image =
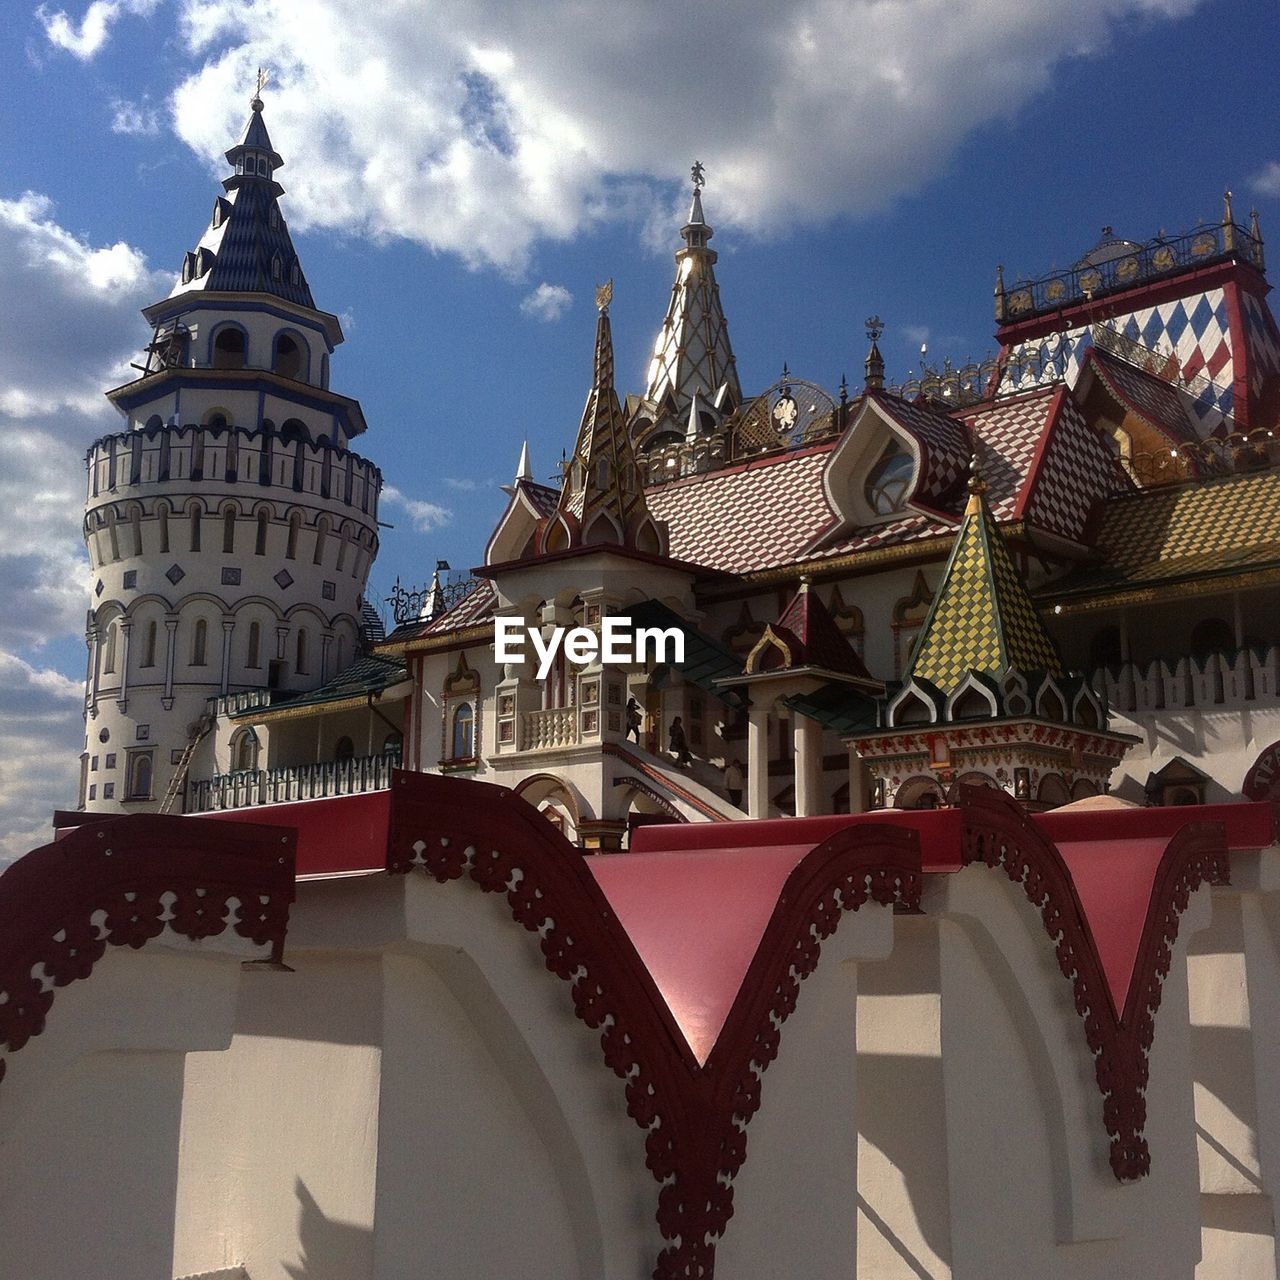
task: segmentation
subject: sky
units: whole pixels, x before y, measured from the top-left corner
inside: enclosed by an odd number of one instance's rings
[[[721,289],[744,391],[763,391],[783,369],[834,390],[843,372],[858,386],[868,315],[881,315],[889,379],[908,377],[921,360],[980,358],[994,347],[991,294],[997,262],[1008,282],[1075,262],[1107,226],[1134,240],[1220,218],[1224,188],[1234,190],[1238,220],[1256,205],[1264,234],[1280,231],[1279,4],[1269,0],[814,0],[677,3],[667,0],[445,0],[97,0],[35,7],[9,0],[0,54],[0,425],[6,441],[0,504],[0,861],[48,839],[50,809],[75,803],[89,574],[80,539],[86,447],[119,423],[101,391],[122,382],[149,335],[138,309],[168,294],[184,253],[198,241],[246,117],[258,66],[267,69],[266,122],[285,163],[283,208],[318,305],[339,315],[348,339],[332,361],[332,386],[361,400],[370,428],[359,447],[385,474],[383,543],[368,595],[381,601],[396,580],[419,586],[439,557],[462,569],[478,562],[526,438],[540,479],[573,442],[590,375],[595,285],[611,277],[619,392],[638,391],[668,299],[693,160],[704,162]]]

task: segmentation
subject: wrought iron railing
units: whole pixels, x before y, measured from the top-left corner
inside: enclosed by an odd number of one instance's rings
[[[188,813],[201,813],[368,792],[390,788],[392,770],[400,767],[401,757],[399,750],[379,755],[262,770],[243,770],[191,783],[187,807]]]
[[[949,358],[945,360],[942,369],[925,369],[920,375],[885,388],[889,393],[908,400],[924,397],[948,408],[968,406],[989,397],[992,383],[998,369],[998,360],[994,355],[979,361],[971,361],[959,367],[952,367]]]
[[[1156,238],[1108,260],[1094,263],[1084,261],[1069,270],[1051,273],[1037,279],[1020,281],[1010,288],[997,287],[995,304],[997,322],[1011,323],[1080,302],[1093,300],[1138,284],[1220,260],[1235,259],[1263,269],[1263,252],[1261,240],[1233,221],[1225,221],[1218,225],[1204,225],[1184,235]]]
[[[405,589],[397,578],[386,601],[390,605],[396,626],[439,616],[455,605],[474,589],[478,581],[474,576],[450,569],[447,562],[439,561],[432,582],[423,588]],[[446,576],[441,579],[442,571]]]

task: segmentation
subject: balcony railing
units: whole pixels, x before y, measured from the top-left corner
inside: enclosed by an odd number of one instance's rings
[[[1038,279],[1021,281],[1009,288],[998,287],[995,300],[997,323],[1010,323],[1099,297],[1213,262],[1234,259],[1263,269],[1262,242],[1243,227],[1228,220],[1219,225],[1204,225],[1184,235],[1159,238],[1117,253],[1112,259],[1092,263],[1085,261],[1069,270],[1052,273]]]
[[[521,750],[548,749],[575,745],[579,742],[578,713],[576,707],[563,707],[526,713],[522,719]]]
[[[368,792],[390,788],[392,770],[400,766],[400,752],[265,770],[244,770],[191,783],[186,812],[201,813]]]

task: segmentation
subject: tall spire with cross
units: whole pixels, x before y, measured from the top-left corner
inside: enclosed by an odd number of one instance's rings
[[[714,271],[717,254],[707,246],[714,232],[703,214],[702,193],[706,183],[706,168],[697,160],[691,168],[692,194],[688,219],[681,232],[685,247],[676,252],[676,275],[666,316],[657,339],[647,378],[645,398],[660,412],[683,421],[695,394],[724,414],[741,404],[742,394]]]

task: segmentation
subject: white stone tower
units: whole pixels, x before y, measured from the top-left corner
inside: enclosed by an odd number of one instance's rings
[[[378,468],[349,449],[366,425],[358,402],[329,390],[329,358],[343,337],[337,317],[316,308],[279,207],[281,158],[272,147],[257,96],[243,139],[225,154],[233,169],[215,202],[210,223],[169,297],[143,310],[154,331],[139,378],[106,394],[128,425],[90,448],[84,533],[94,575],[87,626],[86,735],[80,803],[90,811],[182,810],[182,784],[193,761],[213,750],[207,727],[226,695],[310,690],[351,662],[362,641],[361,598],[377,545]],[[250,741],[237,764],[253,767]]]

